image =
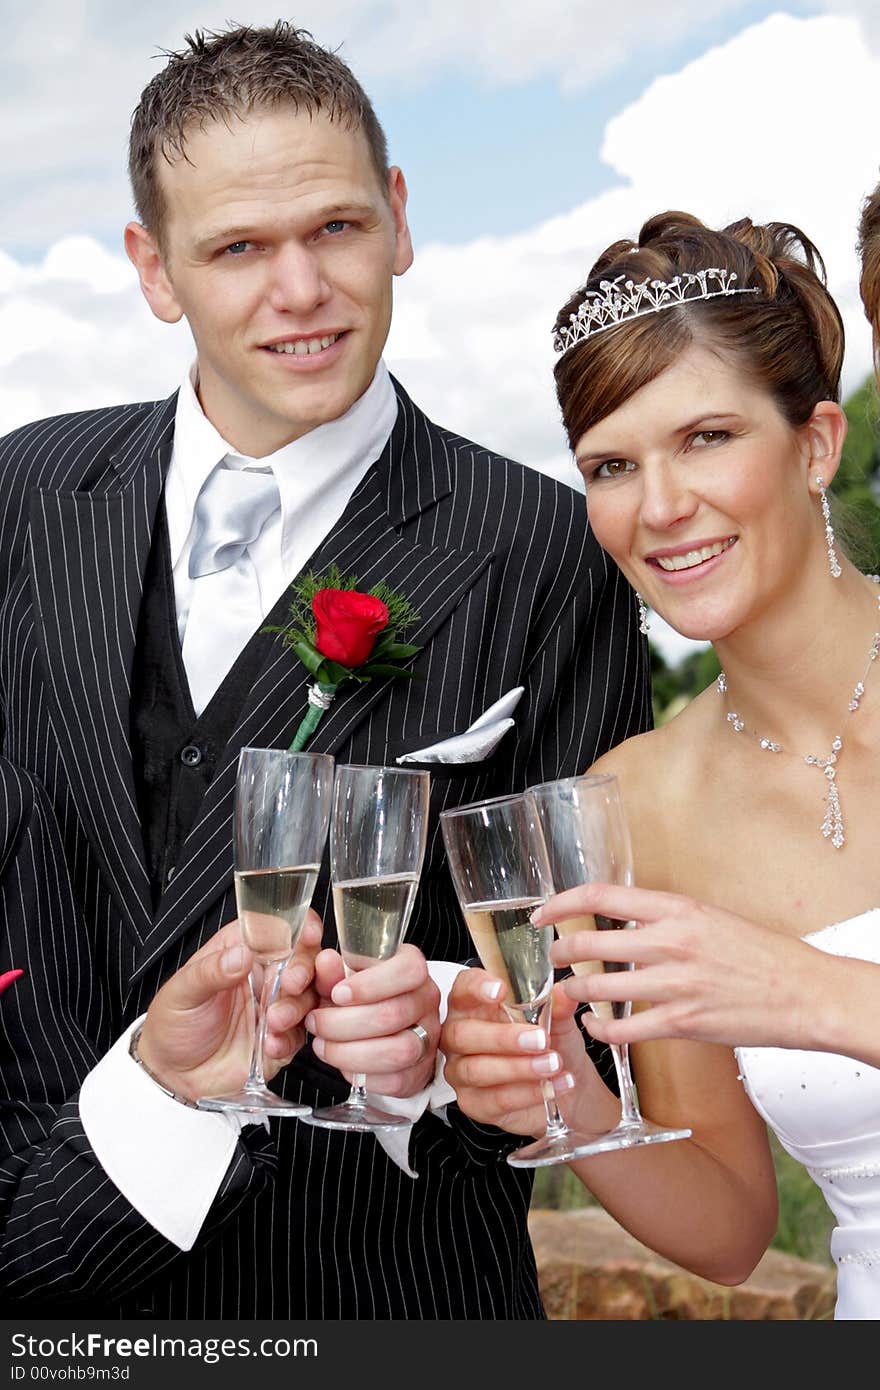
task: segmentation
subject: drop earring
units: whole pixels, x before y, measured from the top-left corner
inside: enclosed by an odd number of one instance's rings
[[[636,593],[638,607],[639,625],[640,632],[645,636],[649,632],[650,624],[648,610],[640,594]]]
[[[838,559],[835,547],[835,538],[831,520],[830,506],[828,500],[823,478],[818,476],[816,481],[820,496],[821,506],[824,524],[827,554],[830,572],[833,579],[841,578],[842,571]]]

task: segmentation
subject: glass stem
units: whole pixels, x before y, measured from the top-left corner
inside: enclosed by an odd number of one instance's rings
[[[248,1090],[264,1090],[266,1086],[264,1070],[264,1049],[268,1010],[277,996],[283,971],[287,963],[287,958],[280,961],[257,965],[249,975],[254,1011],[254,1042],[248,1077],[244,1088]]]
[[[611,1050],[617,1078],[621,1103],[620,1125],[629,1127],[638,1126],[643,1123],[636,1098],[630,1065],[628,1044],[619,1045],[611,1044]]]
[[[568,1127],[561,1114],[558,1105],[552,1081],[544,1080],[541,1084],[546,1120],[546,1136],[555,1138],[568,1133]]]
[[[349,1095],[346,1100],[345,1104],[353,1108],[362,1108],[367,1104],[366,1081],[366,1074],[358,1073],[353,1076],[352,1086]]]

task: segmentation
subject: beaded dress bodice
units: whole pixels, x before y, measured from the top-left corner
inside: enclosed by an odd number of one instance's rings
[[[777,1135],[784,1148],[805,1167],[822,1192],[837,1222],[831,1241],[831,1252],[837,1268],[837,1319],[880,1319],[880,1069],[838,1054],[788,1049],[750,1047],[737,1049],[740,1073],[753,1104]],[[803,939],[825,952],[880,963],[880,909],[876,909],[812,933]]]

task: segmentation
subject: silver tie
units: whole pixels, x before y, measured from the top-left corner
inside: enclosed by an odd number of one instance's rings
[[[183,659],[194,709],[199,716],[248,641],[259,626],[264,611],[259,577],[251,549],[274,514],[279,516],[281,506],[279,488],[272,471],[232,467],[224,460],[209,476],[198,497],[193,520],[193,541],[188,568],[192,581],[189,608],[181,638]]]
[[[272,471],[231,468],[224,461],[215,468],[200,491],[194,513],[195,534],[189,561],[189,576],[194,579],[226,569],[237,562],[259,536],[268,521],[281,505],[278,485]]]

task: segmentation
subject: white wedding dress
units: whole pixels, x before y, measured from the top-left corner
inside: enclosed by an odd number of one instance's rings
[[[753,1104],[776,1133],[783,1147],[805,1167],[821,1190],[838,1224],[832,1233],[831,1252],[837,1268],[837,1294],[836,1319],[880,1319],[880,1069],[840,1055],[824,1052],[749,1047],[736,1049],[740,1073]],[[809,934],[803,940],[826,952],[880,963],[880,909],[876,909]]]

